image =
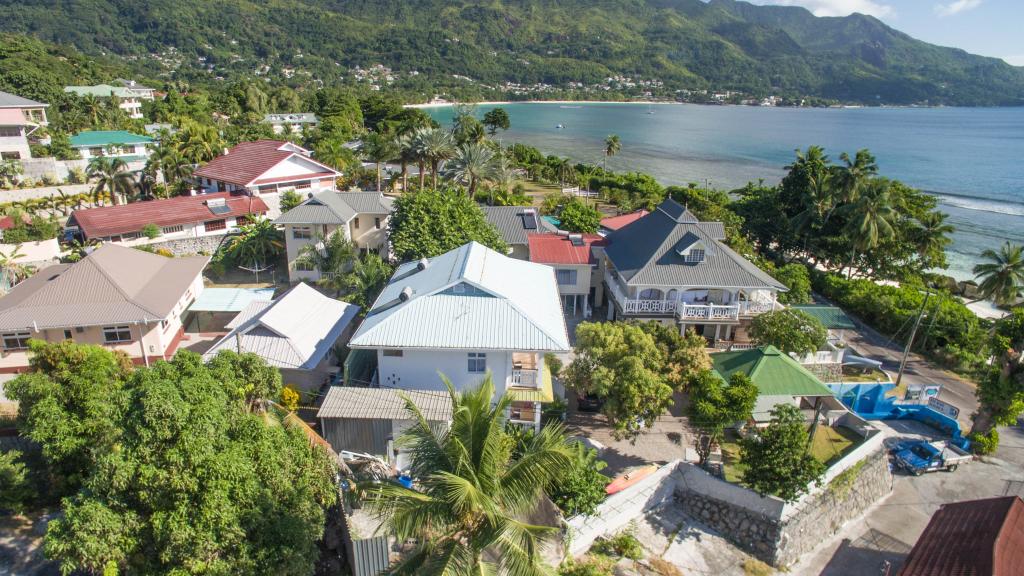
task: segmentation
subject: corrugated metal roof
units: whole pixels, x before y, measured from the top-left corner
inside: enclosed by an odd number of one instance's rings
[[[855,329],[856,325],[842,309],[834,306],[820,305],[791,305],[790,309],[800,310],[807,313],[816,318],[828,329]]]
[[[273,124],[308,123],[315,123],[319,121],[314,113],[305,112],[301,113],[286,113],[266,114],[263,121]]]
[[[909,554],[899,576],[1010,576],[1024,573],[1024,502],[1017,495],[945,504],[934,515]]]
[[[296,154],[300,156],[306,161],[320,167],[306,176],[301,175],[272,179],[283,181],[299,180],[321,174],[336,175],[340,173],[310,158],[301,152],[302,148],[284,141],[270,140],[261,140],[253,142],[243,142],[230,149],[226,154],[219,156],[195,171],[194,176],[245,186],[255,181],[262,175],[281,162]]]
[[[0,91],[0,108],[17,107],[17,108],[24,107],[48,107],[49,104],[37,102],[17,95],[2,91]]]
[[[160,320],[166,317],[201,273],[210,258],[201,256],[169,258],[113,244],[105,244],[79,262],[71,265],[63,264],[45,268],[15,287],[0,300],[0,330],[15,330],[33,328],[44,329]]]
[[[495,227],[509,246],[518,245],[526,245],[528,241],[528,234],[550,232],[557,232],[556,228],[547,221],[540,217],[539,213],[533,207],[513,206],[482,206],[487,221]],[[532,210],[536,214],[535,221],[537,225],[533,228],[528,228],[523,216],[528,210]]]
[[[239,312],[246,308],[251,302],[258,300],[269,301],[273,296],[275,288],[206,288],[200,296],[194,301],[188,310],[198,312]]]
[[[529,253],[531,262],[546,264],[564,264],[575,265],[594,264],[596,260],[590,248],[595,245],[604,246],[604,238],[595,234],[582,234],[577,244],[569,236],[561,234],[530,234],[528,238],[529,242]]]
[[[647,209],[640,209],[633,212],[603,218],[600,222],[601,227],[611,231],[618,230],[650,213]]]
[[[275,224],[345,224],[360,214],[366,213],[375,214],[388,214],[392,211],[393,200],[377,192],[339,192],[330,190],[317,193],[299,205],[285,213],[275,220]]]
[[[419,270],[416,261],[401,265],[374,305],[350,343],[351,347],[371,347],[532,350],[564,351],[570,348],[553,269],[544,265],[512,259],[473,241],[457,249],[431,259],[424,270]],[[399,297],[406,288],[413,295],[405,302]]]
[[[404,420],[412,417],[406,406],[405,397],[412,401],[428,421],[450,421],[452,416],[452,400],[448,392],[406,390],[334,386],[330,388],[326,397],[317,414],[317,418],[383,419],[392,420]]]
[[[87,238],[99,238],[140,232],[148,223],[164,227],[186,224],[193,224],[253,214],[261,215],[269,211],[266,203],[259,197],[232,194],[223,192],[128,203],[73,211],[67,223],[79,226]],[[228,210],[220,213],[212,212],[207,204],[210,200],[223,200]]]
[[[740,373],[747,375],[758,388],[761,396],[832,396],[832,391],[816,377],[792,358],[773,346],[768,346],[745,350],[710,354],[714,371],[727,382],[733,374]]]
[[[84,131],[69,137],[71,147],[86,147],[129,144],[146,144],[154,142],[154,139],[148,136],[140,135],[121,130],[117,131]]]
[[[697,222],[690,212],[671,199],[666,199],[654,212],[608,235],[605,253],[623,279],[631,285],[728,287],[786,289],[784,285],[765,273],[720,241],[725,236],[721,222]],[[685,238],[690,239],[692,244],[700,240],[706,247],[703,261],[689,264],[676,250],[678,243]]]
[[[304,283],[300,283],[270,304],[263,306],[260,301],[252,302],[242,313],[248,317],[244,323],[231,322],[236,327],[206,352],[205,356],[210,358],[223,349],[257,353],[271,365],[281,368],[313,369],[323,359],[359,311],[360,307],[327,297]]]

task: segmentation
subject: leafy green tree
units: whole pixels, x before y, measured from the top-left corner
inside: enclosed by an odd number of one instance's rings
[[[594,207],[588,205],[583,201],[577,197],[572,197],[564,206],[559,214],[560,228],[571,232],[582,233],[596,233],[600,225],[600,221],[602,216]]]
[[[395,210],[389,221],[389,238],[394,255],[401,261],[437,256],[456,248],[470,241],[475,241],[504,254],[508,250],[499,232],[489,223],[480,207],[465,195],[453,190],[425,189],[398,197],[395,202]]]
[[[605,488],[610,480],[600,472],[606,467],[607,463],[599,459],[596,450],[585,446],[577,441],[571,445],[571,462],[565,474],[560,478],[551,490],[551,499],[567,517],[579,514],[587,515],[592,514],[606,497]]]
[[[320,278],[317,283],[326,288],[334,290],[336,294],[340,295],[345,286],[345,275],[351,270],[358,251],[354,243],[345,237],[343,231],[339,229],[325,237],[318,233],[316,241],[301,247],[297,261],[315,268],[320,273]]]
[[[758,395],[758,389],[746,374],[735,373],[727,384],[720,376],[709,370],[704,370],[693,381],[689,389],[689,397],[688,416],[690,424],[701,432],[694,442],[701,465],[705,465],[711,452],[722,440],[727,427],[750,420]]]
[[[1008,306],[1014,303],[1021,296],[1024,289],[1024,246],[1011,244],[1007,241],[998,251],[987,249],[981,253],[981,258],[985,261],[975,265],[973,269],[976,278],[980,279],[979,290],[982,299],[991,299],[999,305]]]
[[[810,273],[803,264],[793,262],[777,268],[770,272],[771,276],[786,286],[789,291],[778,293],[778,301],[784,304],[806,304],[812,302]]]
[[[370,505],[400,541],[415,541],[414,549],[389,569],[390,574],[506,574],[510,576],[541,574],[546,571],[540,549],[557,535],[558,527],[529,524],[522,520],[535,509],[540,498],[556,484],[562,470],[571,464],[571,455],[560,426],[547,426],[535,435],[517,458],[513,458],[513,445],[502,426],[511,401],[506,395],[494,401],[494,386],[488,376],[478,387],[460,393],[445,379],[454,412],[449,431],[438,435],[415,405],[407,399],[406,406],[413,415],[413,423],[401,440],[414,455],[410,473],[418,482],[412,489],[389,481],[370,490]]]
[[[445,169],[447,176],[452,180],[466,187],[470,198],[475,198],[477,188],[480,183],[493,177],[495,165],[495,155],[491,148],[483,144],[469,142],[459,147],[451,160],[446,164]]]
[[[743,477],[743,483],[761,494],[769,494],[777,496],[788,502],[794,501],[809,488],[812,483],[819,483],[826,466],[808,453],[808,437],[802,414],[798,408],[789,404],[779,404],[771,411],[772,417],[771,423],[756,434],[741,440],[741,458],[746,467]]]
[[[498,107],[487,112],[484,116],[483,123],[491,137],[495,135],[498,129],[504,130],[508,130],[511,125],[509,116],[505,109]]]
[[[394,271],[393,267],[383,260],[379,254],[373,253],[368,253],[355,260],[352,271],[346,277],[346,293],[344,299],[361,307],[364,312],[372,305],[388,282]]]
[[[997,361],[987,369],[983,377],[979,379],[976,395],[980,405],[979,409],[972,417],[972,425],[971,434],[983,436],[992,444],[992,450],[998,443],[998,433],[992,434],[997,426],[1011,425],[1024,410],[1024,364],[1021,360],[1024,349],[1024,309],[1016,307],[1011,314],[997,321],[993,331],[991,348]]]
[[[0,510],[12,510],[16,512],[22,511],[33,495],[33,491],[27,467],[22,460],[22,452],[17,450],[0,451]]]
[[[100,452],[82,491],[64,501],[64,517],[50,523],[45,542],[46,556],[60,562],[62,572],[169,574],[189,573],[310,574],[319,555],[316,543],[323,533],[325,509],[336,501],[334,459],[300,428],[269,416],[248,412],[229,385],[196,354],[180,351],[173,360],[135,371],[126,386],[125,408],[115,421],[119,442]]]
[[[236,262],[259,268],[265,264],[272,261],[284,252],[285,246],[282,232],[269,219],[257,216],[253,221],[240,227],[239,233],[230,237],[227,241],[225,251],[229,258]]]
[[[801,310],[783,309],[760,314],[753,319],[749,330],[752,340],[760,346],[771,345],[786,353],[806,354],[818,351],[824,346],[827,339],[827,330],[818,319]]]
[[[57,496],[75,491],[96,466],[98,458],[118,441],[120,434],[117,422],[124,405],[122,390],[132,371],[132,364],[126,355],[99,347],[78,345],[68,341],[57,343],[30,341],[30,371],[5,384],[5,395],[19,403],[18,428],[22,436],[39,444],[49,469]]]
[[[610,323],[593,323],[585,322],[578,325],[574,360],[563,370],[562,375],[567,386],[582,393],[593,394],[604,400],[602,411],[612,423],[616,437],[635,437],[646,427],[652,426],[656,420],[672,403],[673,390],[662,375],[664,358],[653,337],[642,329],[634,325],[616,322]]]
[[[634,322],[636,326],[653,337],[663,356],[662,371],[665,380],[674,390],[683,391],[698,377],[711,368],[712,364],[707,348],[707,341],[690,328],[683,335],[678,328],[657,322]]]
[[[92,191],[96,202],[104,196],[109,196],[113,205],[120,205],[128,195],[130,195],[135,186],[135,180],[124,161],[117,157],[102,156],[91,159],[86,170],[89,178],[95,181]]]
[[[258,355],[252,352],[240,353],[230,350],[222,350],[207,363],[207,368],[218,380],[233,399],[240,400],[253,411],[265,410],[267,401],[273,401],[279,398],[282,390],[282,378],[279,370],[269,365]]]
[[[280,208],[282,213],[287,212],[301,204],[305,199],[293,189],[290,189],[280,194]]]

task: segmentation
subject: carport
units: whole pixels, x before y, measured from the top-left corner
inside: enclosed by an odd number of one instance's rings
[[[184,324],[186,332],[196,333],[205,332],[221,333],[229,331],[225,326],[253,301],[261,300],[270,301],[274,294],[275,288],[206,288],[187,310]]]

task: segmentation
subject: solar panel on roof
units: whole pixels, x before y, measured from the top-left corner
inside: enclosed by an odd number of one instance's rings
[[[213,205],[208,207],[212,214],[219,215],[230,213],[231,209],[228,205]]]
[[[537,213],[530,211],[523,213],[523,222],[524,228],[529,230],[533,230],[537,229],[538,225],[536,214]]]

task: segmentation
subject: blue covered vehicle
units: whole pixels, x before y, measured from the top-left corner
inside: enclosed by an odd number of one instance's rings
[[[896,467],[903,469],[916,476],[925,473],[939,470],[954,471],[961,464],[968,462],[972,459],[971,455],[952,444],[944,442],[929,443],[923,440],[899,442],[892,450]]]

